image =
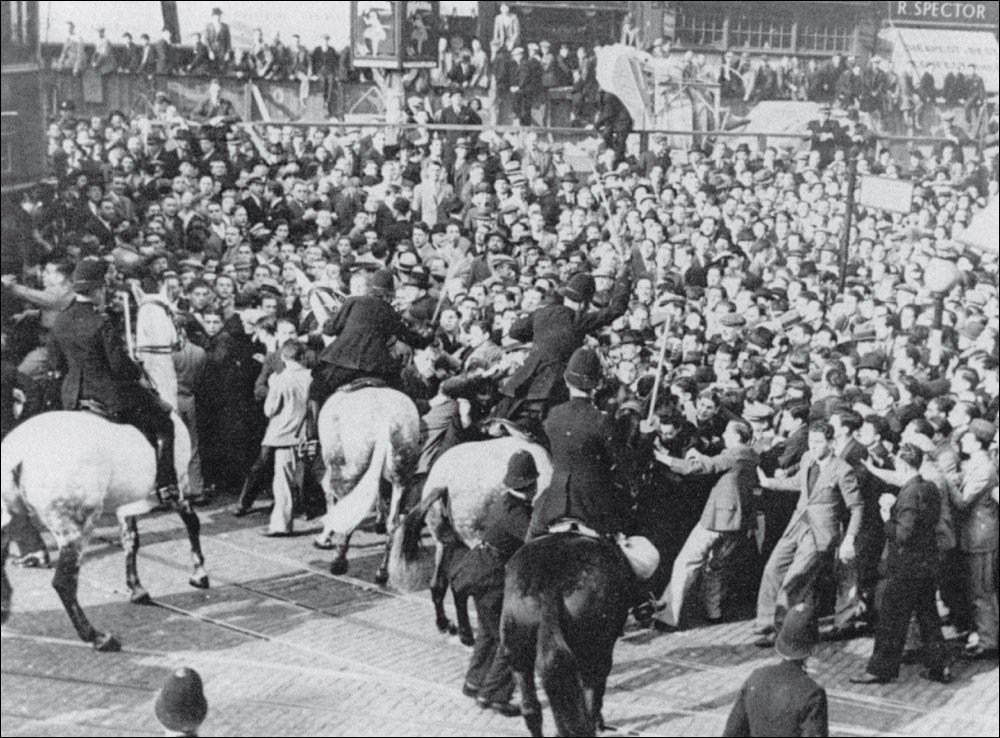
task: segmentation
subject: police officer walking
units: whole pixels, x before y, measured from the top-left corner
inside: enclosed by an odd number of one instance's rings
[[[523,544],[531,516],[532,502],[537,490],[538,471],[533,457],[528,451],[520,450],[511,457],[503,484],[508,489],[502,500],[491,507],[483,525],[482,542],[458,563],[452,575],[452,582],[457,591],[465,591],[473,596],[478,616],[479,627],[474,650],[463,688],[464,695],[476,698],[479,706],[509,717],[520,716],[520,708],[511,703],[514,681],[508,657],[500,645],[500,631],[503,602],[505,564]]]

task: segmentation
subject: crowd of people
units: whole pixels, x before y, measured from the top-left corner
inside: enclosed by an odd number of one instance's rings
[[[270,486],[276,500],[267,535],[286,535],[298,517],[321,515],[325,501],[308,469],[315,456],[315,409],[339,387],[374,378],[409,394],[424,420],[423,472],[450,446],[496,433],[498,418],[517,425],[551,448],[560,508],[532,521],[529,538],[565,512],[602,534],[641,534],[656,546],[662,563],[648,583],[652,627],[669,632],[740,616],[740,604],[754,602],[761,646],[772,646],[788,614],[804,603],[825,602],[836,615],[829,639],[876,635],[875,653],[862,682],[891,682],[907,656],[910,615],[916,613],[929,677],[946,683],[953,677],[940,626],[947,621],[967,659],[997,659],[998,257],[962,245],[963,230],[997,193],[996,155],[951,140],[901,159],[831,118],[796,148],[758,150],[719,142],[682,151],[656,138],[648,149],[601,149],[590,172],[577,172],[539,135],[419,131],[390,143],[384,130],[242,126],[217,98],[193,126],[165,115],[154,127],[119,113],[79,121],[68,104],[49,128],[53,180],[4,213],[3,432],[32,412],[89,401],[113,402],[151,428],[157,411],[123,400],[116,384],[87,383],[88,371],[113,373],[120,362],[88,356],[75,366],[67,312],[89,325],[111,286],[106,330],[123,332],[122,301],[151,305],[172,319],[177,337],[146,352],[172,355],[177,379],[175,404],[195,440],[191,493],[218,502],[240,495],[235,514],[252,514],[256,497]],[[860,207],[845,233],[848,158],[859,157],[859,171],[916,183],[911,212],[899,215]],[[25,563],[45,561],[44,549],[20,551]],[[533,483],[532,469],[521,469],[513,491]],[[954,284],[938,281],[953,268]]]
[[[718,85],[722,100],[750,103],[779,100],[823,102],[871,115],[878,128],[907,133],[931,133],[938,120],[936,108],[963,109],[964,128],[978,132],[987,97],[984,80],[974,63],[959,70],[900,64],[873,54],[867,61],[838,53],[826,60],[785,55],[752,55],[749,51],[730,50],[711,63],[703,53],[674,51],[670,42],[660,38],[644,50],[652,59],[669,60],[678,81]],[[570,89],[573,102],[571,123],[582,126],[592,123],[600,104],[593,47],[541,40],[530,42],[523,37],[521,21],[508,4],[501,2],[491,43],[446,32],[440,37],[437,68],[409,70],[406,77],[407,95],[426,97],[426,105],[447,110],[442,94],[460,92],[493,110],[495,123],[546,124],[545,113],[553,88]],[[192,34],[190,47],[174,46],[169,29],[156,39],[141,33],[137,44],[129,33],[114,47],[99,27],[91,56],[72,24],[54,68],[78,75],[89,66],[101,73],[210,75],[299,82],[306,97],[313,82],[329,104],[334,102],[336,85],[363,80],[369,72],[352,68],[352,48],[335,49],[326,34],[319,46],[309,49],[296,34],[286,44],[277,32],[268,39],[259,27],[245,49],[234,46],[232,34],[217,7],[204,31]],[[621,44],[638,46],[640,37],[631,16],[622,25]]]

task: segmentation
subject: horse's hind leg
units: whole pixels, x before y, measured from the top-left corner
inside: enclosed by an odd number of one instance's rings
[[[148,593],[141,584],[137,570],[137,554],[140,547],[140,542],[136,516],[126,516],[120,520],[121,540],[125,552],[126,564],[126,584],[130,593],[130,599],[133,604],[144,605],[151,604],[151,599]]]
[[[193,569],[192,575],[189,581],[190,586],[200,589],[209,589],[209,578],[204,567],[204,556],[202,552],[200,537],[200,520],[194,510],[192,504],[189,500],[182,500],[177,503],[176,509],[185,527],[189,539]]]
[[[516,684],[521,696],[521,710],[522,716],[531,735],[536,738],[543,736],[543,720],[541,703],[538,698],[533,669],[523,670],[514,670],[513,675]]]
[[[390,509],[386,527],[386,538],[383,558],[380,565],[375,574],[374,582],[382,587],[387,584],[389,578],[388,569],[394,532],[400,523],[400,508],[405,488],[400,485],[393,483],[391,495]]]
[[[0,580],[0,624],[6,624],[9,618],[11,610],[12,590],[5,568],[9,550],[11,538],[11,531],[9,525],[4,525],[0,531],[0,575],[2,575],[2,580]]]
[[[330,570],[333,575],[343,575],[347,573],[349,569],[349,564],[347,554],[353,532],[342,535],[335,533],[333,537],[334,558],[330,566]]]
[[[453,547],[436,540],[434,570],[430,585],[430,590],[435,612],[436,626],[440,633],[450,635],[455,635],[457,630],[447,617],[444,606],[445,599],[449,588],[449,582],[447,571],[453,556]]]
[[[84,540],[78,539],[61,545],[55,576],[52,583],[63,604],[65,609],[81,640],[92,644],[95,650],[102,652],[112,652],[121,650],[120,642],[112,635],[101,633],[93,628],[79,604],[77,597],[79,574]]]

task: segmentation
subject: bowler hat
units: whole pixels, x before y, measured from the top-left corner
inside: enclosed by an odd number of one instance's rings
[[[95,258],[85,258],[78,263],[74,269],[72,281],[74,289],[79,292],[86,291],[105,284],[105,279],[107,272],[107,264],[102,260]]]
[[[416,265],[411,269],[404,282],[404,286],[411,286],[426,290],[430,288],[430,275],[428,270],[424,267],[420,265]]]
[[[813,607],[802,602],[789,610],[775,644],[776,651],[783,659],[794,661],[807,659],[819,642],[819,630]]]
[[[534,484],[539,476],[535,460],[531,453],[526,450],[519,450],[513,454],[508,463],[507,471],[503,483],[506,488],[514,490],[521,490]]]
[[[175,733],[195,734],[207,715],[208,707],[201,678],[197,672],[187,667],[183,667],[171,674],[156,698],[155,707],[155,714],[159,722],[168,730]]]
[[[564,374],[565,381],[571,386],[581,390],[588,391],[596,389],[601,380],[602,369],[599,357],[593,350],[584,347],[576,350],[572,356]]]

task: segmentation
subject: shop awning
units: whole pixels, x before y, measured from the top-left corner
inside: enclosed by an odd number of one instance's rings
[[[987,91],[995,93],[1000,89],[1000,47],[994,34],[988,31],[890,27],[880,33],[879,38],[897,68],[902,69],[908,64],[914,64],[920,74],[927,65],[933,65],[939,87],[949,71],[958,72],[973,63],[984,80]]]

